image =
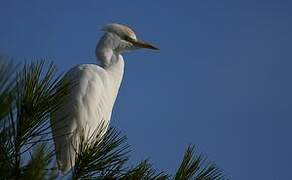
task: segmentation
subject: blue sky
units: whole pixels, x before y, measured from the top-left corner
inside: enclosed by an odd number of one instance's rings
[[[126,62],[124,78],[112,117],[112,124],[128,136],[128,141],[132,146],[132,155],[133,163],[148,157],[157,168],[173,172],[179,163],[185,149],[189,143],[197,144],[198,149],[219,165],[231,179],[267,179],[291,179],[292,146],[291,142],[292,130],[292,70],[292,2],[287,0],[248,0],[242,1],[226,0],[150,1],[102,1],[92,0],[82,1],[72,0],[68,1],[54,0],[49,1],[37,0],[24,1],[8,0],[0,0],[0,51],[14,57],[18,62],[26,58],[46,58],[55,62],[58,66],[59,72],[65,72],[74,65],[82,63],[95,63],[94,49],[99,38],[102,34],[100,30],[106,23],[115,22],[130,25],[140,38],[153,43],[162,49],[158,52],[148,51],[139,51],[123,55]]]

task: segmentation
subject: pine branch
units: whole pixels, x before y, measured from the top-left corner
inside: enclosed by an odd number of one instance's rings
[[[41,61],[24,66],[17,74],[13,70],[14,65],[2,63],[0,56],[0,164],[0,179],[58,179],[55,164],[51,159],[56,156],[54,151],[50,150],[50,147],[44,145],[46,141],[51,142],[50,130],[51,126],[49,119],[50,114],[58,109],[67,95],[71,85],[65,82],[60,83],[61,76],[56,76],[55,67],[52,63],[47,67],[43,61]],[[75,166],[72,171],[73,179],[144,179],[171,179],[166,173],[158,171],[146,160],[131,168],[126,168],[126,164],[128,160],[129,147],[126,143],[126,137],[121,135],[115,129],[111,128],[106,132],[102,123],[92,136],[80,136],[81,145],[75,149],[76,153]],[[177,171],[173,179],[179,180],[183,179],[210,180],[224,179],[223,171],[214,164],[209,162],[201,155],[194,155],[194,146],[189,146],[186,151],[180,166]],[[30,153],[31,158],[28,162],[23,159]]]
[[[11,127],[10,121],[11,113],[13,105],[15,89],[15,76],[13,72],[16,69],[12,62],[7,62],[8,58],[7,59],[0,56],[0,126],[0,177],[7,179],[12,176],[11,170],[14,166],[13,157],[14,154],[13,149],[14,148],[12,140],[13,134],[13,130]]]
[[[206,158],[204,158],[202,154],[198,155],[199,156],[194,155],[194,146],[189,146],[186,151],[180,166],[176,173],[175,178],[175,180],[183,180],[191,179],[200,180],[215,180],[224,179],[223,171],[214,164],[212,163],[207,162]]]
[[[157,173],[155,169],[153,169],[151,164],[147,161],[149,160],[145,160],[136,166],[137,167],[132,168],[125,173],[118,179],[125,180],[137,180],[135,179],[144,180],[164,180],[169,178],[169,176],[163,172],[161,172]]]
[[[106,127],[102,125],[98,127],[93,136],[87,137],[81,136],[81,144],[78,149],[73,172],[73,179],[86,178],[95,178],[100,179],[107,178],[116,178],[122,170],[122,167],[128,159],[127,155],[129,151],[129,146],[125,144],[126,136],[120,137],[119,133],[115,129],[111,128],[104,134],[104,127]]]
[[[55,72],[55,66],[51,64],[44,73],[44,61],[38,61],[40,62],[29,64],[31,65],[25,65],[22,71],[18,76],[17,87],[17,99],[16,103],[17,107],[17,124],[20,125],[18,129],[18,135],[20,140],[22,144],[33,139],[37,138],[41,138],[40,135],[43,131],[43,127],[45,124],[49,124],[49,119],[50,113],[54,111],[59,107],[61,100],[66,94],[64,89],[60,88],[58,82],[60,79],[60,77],[54,78]]]
[[[55,67],[52,63],[46,68],[44,61],[40,61],[26,65],[19,71],[11,71],[12,65],[3,63],[0,61],[0,121],[1,125],[0,132],[0,176],[9,179],[18,179],[22,177],[24,164],[23,160],[23,156],[32,150],[32,148],[38,144],[47,140],[50,128],[49,117],[50,113],[55,111],[59,106],[61,102],[67,94],[67,88],[66,84],[61,86],[59,82],[61,76],[55,76]],[[41,158],[41,156],[36,156],[37,158]],[[45,159],[40,159],[38,160],[42,161]]]
[[[45,144],[41,144],[37,146],[36,146],[30,161],[22,168],[22,172],[21,179],[28,179],[41,180],[49,176],[57,177],[57,173],[56,170],[50,170],[49,167],[52,162],[52,157],[53,159],[54,155],[52,152],[47,152],[47,148],[48,149]]]

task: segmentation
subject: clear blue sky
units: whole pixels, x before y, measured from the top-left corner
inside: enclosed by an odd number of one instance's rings
[[[292,128],[292,1],[286,0],[227,0],[149,1],[103,1],[93,0],[82,1],[72,0],[68,1],[54,0],[47,1],[39,0],[22,1],[8,0],[0,0],[0,51],[14,57],[19,61],[25,58],[42,57],[52,60],[57,64],[60,72],[64,72],[78,63],[95,63],[94,50],[101,33],[100,28],[111,21],[131,25],[140,38],[152,42],[160,48],[161,52],[141,51],[125,54],[126,66],[124,79],[114,110],[112,124],[126,134],[133,149],[133,163],[148,156],[157,168],[174,172],[188,143],[196,144],[198,149],[223,168],[231,179],[245,180],[249,179],[259,180],[291,179],[292,146],[291,142]]]

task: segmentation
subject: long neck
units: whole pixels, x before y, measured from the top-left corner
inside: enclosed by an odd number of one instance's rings
[[[116,63],[119,59],[120,52],[119,52],[116,50],[117,44],[115,40],[115,35],[111,33],[107,33],[105,34],[104,34],[98,43],[96,47],[96,55],[97,59],[100,63],[101,66],[106,69],[107,68]]]
[[[120,54],[117,58],[117,60],[113,60],[115,61],[109,66],[105,69],[108,73],[112,79],[114,81],[112,81],[115,88],[117,91],[119,88],[123,77],[124,69],[124,61],[122,56]]]
[[[109,74],[114,81],[113,80],[115,88],[119,88],[123,76],[124,68],[124,61],[122,56],[119,52],[115,50],[118,48],[115,48],[117,45],[113,39],[114,38],[112,34],[108,33],[101,38],[96,48],[96,55],[97,59],[100,63],[101,67],[103,67]]]

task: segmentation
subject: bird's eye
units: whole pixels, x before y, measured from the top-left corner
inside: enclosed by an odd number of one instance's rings
[[[124,40],[129,41],[127,42],[131,42],[135,40],[134,39],[128,36],[124,36]]]

